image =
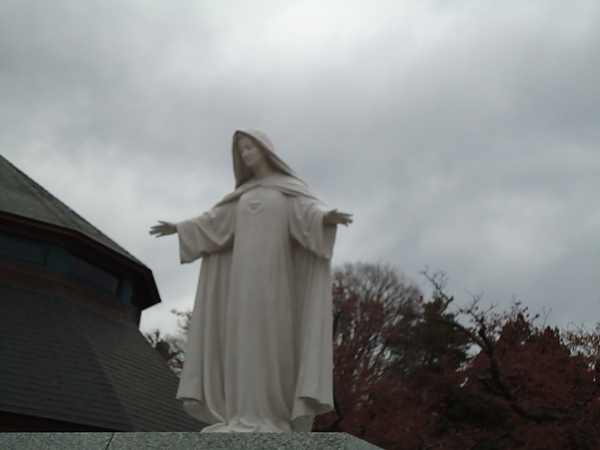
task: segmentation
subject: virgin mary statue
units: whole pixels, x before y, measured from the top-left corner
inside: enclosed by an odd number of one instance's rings
[[[337,225],[351,223],[351,215],[327,208],[308,188],[306,184],[277,156],[270,140],[263,132],[253,129],[235,131],[232,148],[236,189],[199,217],[177,223],[159,222],[149,233],[159,236],[178,233],[181,263],[187,263],[203,258],[193,314],[190,325],[186,355],[177,395],[190,415],[210,424],[203,432],[271,432],[310,431],[314,417],[332,409],[332,312],[330,263]]]

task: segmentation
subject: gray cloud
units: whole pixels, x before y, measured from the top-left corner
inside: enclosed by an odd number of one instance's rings
[[[329,205],[356,213],[356,223],[340,230],[335,261],[389,261],[415,279],[425,265],[448,272],[451,288],[463,302],[470,292],[485,292],[484,298],[507,306],[514,294],[536,311],[552,307],[550,322],[563,326],[570,321],[594,325],[599,315],[600,218],[598,208],[600,161],[600,62],[600,7],[596,1],[554,2],[299,2],[140,2],[132,0],[85,3],[68,1],[5,1],[1,7],[0,86],[2,91],[0,147],[3,155],[149,265],[155,273],[164,303],[144,314],[144,328],[174,327],[168,309],[190,307],[198,267],[178,267],[175,240],[150,240],[146,228],[160,218],[178,220],[201,213],[231,189],[230,140],[234,128],[251,125],[269,132],[282,156]]]

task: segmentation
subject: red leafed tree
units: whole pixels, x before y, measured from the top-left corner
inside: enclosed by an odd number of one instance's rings
[[[151,333],[146,333],[145,338],[158,352],[167,363],[172,370],[179,376],[183,367],[187,336],[192,312],[188,311],[183,312],[175,310],[170,311],[179,318],[178,323],[179,331],[174,335],[163,335],[158,329]]]
[[[590,361],[577,352],[558,329],[535,326],[535,318],[519,303],[515,303],[509,312],[496,314],[490,312],[478,313],[472,308],[468,310],[474,318],[472,329],[465,329],[479,349],[463,369],[464,380],[460,386],[455,386],[446,407],[441,412],[436,433],[452,448],[600,449],[600,380]]]
[[[598,333],[572,333],[568,336],[556,329],[535,326],[536,318],[517,302],[509,312],[481,311],[476,300],[470,307],[450,313],[453,299],[444,293],[443,277],[425,275],[435,287],[432,299],[425,302],[417,289],[386,267],[367,265],[354,265],[337,272],[334,290],[335,327],[335,411],[317,419],[319,430],[346,431],[387,449],[464,448],[491,449],[527,448],[531,449],[600,448],[600,394]],[[396,290],[389,287],[396,284],[402,287]]]
[[[319,418],[316,425],[317,429],[324,431],[333,431],[351,429],[357,434],[368,417],[374,400],[372,387],[385,375],[395,359],[387,339],[392,328],[397,327],[399,323],[405,323],[404,328],[408,328],[421,307],[421,293],[415,286],[406,282],[392,269],[374,265],[358,264],[348,265],[335,272],[333,289],[334,305],[334,370],[335,411]]]
[[[453,373],[467,359],[468,339],[454,327],[438,319],[454,320],[455,316],[447,312],[447,305],[441,300],[425,302],[419,288],[391,267],[371,264],[346,265],[335,273],[334,294],[334,390],[335,410],[317,419],[316,429],[322,431],[345,431],[380,445],[393,445],[399,436],[418,445],[426,440],[422,432],[429,419],[423,414],[417,415],[406,409],[406,405],[426,403],[433,394],[427,381],[432,377],[437,378],[448,372]]]

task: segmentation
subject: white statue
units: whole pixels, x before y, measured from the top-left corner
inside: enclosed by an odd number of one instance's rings
[[[330,259],[332,255],[337,223],[346,225],[352,222],[351,215],[327,208],[276,154],[269,138],[258,130],[246,129],[235,132],[233,139],[233,164],[237,188],[209,211],[196,218],[174,224],[162,221],[149,232],[161,236],[178,233],[181,262],[188,263],[203,258],[194,311],[190,326],[186,357],[177,395],[189,414],[212,425],[202,430],[206,432],[271,432],[310,431],[314,417],[332,409],[332,316]]]

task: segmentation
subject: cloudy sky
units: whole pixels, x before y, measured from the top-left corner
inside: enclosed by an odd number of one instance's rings
[[[508,308],[514,296],[536,312],[551,312],[546,322],[563,327],[582,324],[591,327],[600,320],[600,2],[596,0],[416,1],[351,0],[283,1],[3,0],[0,6],[0,148],[2,155],[148,265],[154,272],[163,302],[144,313],[142,328],[172,330],[176,321],[168,310],[191,308],[199,264],[179,266],[176,238],[153,239],[146,231],[158,219],[177,221],[201,214],[233,188],[230,153],[231,136],[236,127],[255,126],[269,133],[279,153],[327,204],[355,214],[355,224],[339,231],[334,264],[360,261],[390,263],[423,287],[422,269],[446,271],[449,291],[464,305],[472,294],[483,293],[483,303]]]

